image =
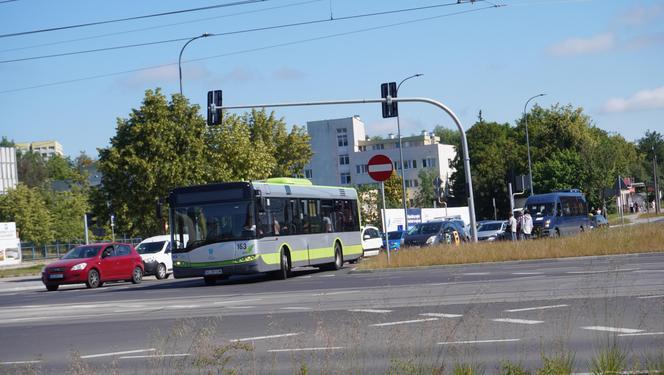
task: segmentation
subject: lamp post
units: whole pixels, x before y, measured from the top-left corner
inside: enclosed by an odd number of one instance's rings
[[[402,141],[400,130],[400,121],[399,116],[397,111],[397,133],[399,148],[400,165],[402,181],[402,198],[404,213],[404,230],[407,232],[408,228],[407,209],[406,194],[405,173],[404,166],[403,154]],[[401,85],[406,81],[410,79],[422,76],[423,74],[419,73],[407,77],[402,80],[397,86],[395,95],[398,97],[398,92]]]
[[[652,146],[653,158],[653,184],[655,196],[655,213],[658,214],[662,211],[661,210],[659,198],[659,190],[657,174],[657,156],[656,151],[654,145]]]
[[[533,184],[532,172],[531,157],[529,141],[528,123],[526,111],[527,106],[530,101],[535,98],[543,96],[547,94],[542,93],[529,98],[526,102],[524,106],[524,116],[526,135],[527,148],[528,164],[529,173],[530,191],[530,196],[534,195]]]
[[[180,52],[178,61],[179,77],[179,84],[180,92],[181,96],[183,94],[182,87],[182,78],[181,61],[182,55],[185,48],[192,42],[197,39],[207,37],[215,35],[207,32],[192,38],[185,43]]]

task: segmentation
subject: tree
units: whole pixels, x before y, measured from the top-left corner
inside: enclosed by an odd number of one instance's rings
[[[54,238],[58,240],[71,240],[83,238],[85,229],[83,221],[84,214],[89,211],[88,197],[86,191],[80,188],[74,187],[71,191],[59,192],[49,191],[47,199],[48,209],[52,220],[53,226]]]
[[[30,187],[35,187],[43,185],[48,177],[48,173],[44,159],[40,154],[30,151],[25,152],[17,152],[17,164],[18,180]]]
[[[421,169],[418,173],[418,179],[420,180],[420,184],[417,192],[415,198],[415,206],[424,208],[432,206],[434,201],[438,201],[438,198],[435,193],[434,190],[433,182],[436,177],[439,177],[437,169],[429,168],[425,169]]]
[[[384,181],[385,187],[385,194],[386,204],[387,208],[403,208],[402,193],[402,179],[400,175],[394,169],[391,176],[388,180]]]
[[[461,147],[461,135],[457,129],[453,129],[445,128],[437,124],[433,131],[435,136],[439,137],[441,144],[448,144],[456,146],[458,151]]]
[[[362,225],[373,225],[379,228],[382,228],[380,211],[382,206],[379,189],[375,184],[365,184],[363,185],[355,186],[358,196],[358,201],[362,223]]]
[[[163,232],[162,222],[154,215],[155,201],[159,198],[164,198],[173,187],[202,183],[206,181],[205,121],[199,114],[199,106],[190,105],[186,98],[178,94],[173,95],[170,101],[158,90],[146,90],[144,99],[139,109],[133,109],[128,118],[117,120],[117,130],[110,142],[110,147],[100,150],[99,168],[103,175],[101,193],[94,196],[95,212],[101,217],[109,217],[112,212],[117,218],[116,224],[119,231],[131,235],[149,235]]]
[[[54,240],[53,219],[49,212],[44,199],[38,188],[32,188],[20,182],[16,188],[11,190],[6,195],[0,195],[0,221],[16,222],[17,230],[19,230],[21,240],[31,242],[41,246]]]
[[[13,140],[9,140],[6,136],[2,136],[2,138],[0,141],[0,147],[15,147],[15,143]]]

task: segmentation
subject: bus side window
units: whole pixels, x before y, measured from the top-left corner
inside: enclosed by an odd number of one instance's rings
[[[559,202],[557,202],[556,207],[556,216],[562,216],[562,210],[561,203]]]

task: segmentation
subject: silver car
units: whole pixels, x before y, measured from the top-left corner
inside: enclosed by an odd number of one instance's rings
[[[494,241],[501,240],[505,239],[505,235],[507,228],[509,224],[508,221],[483,221],[477,230],[478,232],[478,241]]]

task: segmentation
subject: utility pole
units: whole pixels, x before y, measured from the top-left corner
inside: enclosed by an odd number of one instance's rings
[[[660,202],[658,181],[657,174],[657,154],[656,154],[654,145],[652,146],[653,156],[653,178],[654,182],[655,204],[655,213],[658,214],[661,212]]]

